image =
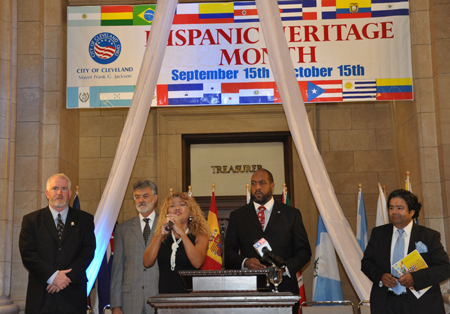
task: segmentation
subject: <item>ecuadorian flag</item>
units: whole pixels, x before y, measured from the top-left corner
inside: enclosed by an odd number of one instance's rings
[[[377,96],[377,100],[412,100],[413,98],[412,78],[396,78],[392,79],[377,79],[376,82]]]
[[[371,0],[336,0],[336,18],[339,19],[364,18],[371,18]]]

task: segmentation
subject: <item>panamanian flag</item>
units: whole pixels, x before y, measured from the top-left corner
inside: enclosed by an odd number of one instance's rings
[[[343,300],[343,296],[337,262],[335,251],[328,234],[322,219],[319,214],[316,248],[314,267],[313,294],[313,301],[339,301]]]

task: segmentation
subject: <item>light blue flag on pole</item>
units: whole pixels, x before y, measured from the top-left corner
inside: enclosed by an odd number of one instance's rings
[[[368,230],[366,214],[365,206],[363,196],[362,190],[360,187],[358,195],[357,218],[357,231],[356,238],[363,253],[364,253],[366,247],[368,243]]]
[[[337,262],[335,251],[328,234],[322,219],[319,214],[317,239],[314,266],[313,297],[313,301],[339,301],[343,300],[343,296]]]

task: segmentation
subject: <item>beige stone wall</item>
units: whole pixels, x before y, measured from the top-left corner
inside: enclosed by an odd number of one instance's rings
[[[65,109],[66,45],[66,12],[67,2],[58,0],[20,0],[18,4],[17,18],[18,22],[17,48],[18,54],[17,115],[17,135],[15,181],[14,227],[12,267],[13,271],[12,298],[23,310],[27,283],[27,273],[22,264],[18,249],[18,236],[23,215],[40,208],[48,204],[44,193],[46,181],[52,174],[62,172],[70,177],[74,187],[78,185],[79,141],[79,111]]]

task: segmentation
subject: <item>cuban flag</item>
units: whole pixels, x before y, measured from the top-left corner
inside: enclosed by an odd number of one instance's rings
[[[315,257],[314,266],[313,295],[313,301],[339,301],[343,300],[343,296],[337,262],[335,251],[328,234],[322,219],[320,215],[319,215]]]
[[[357,233],[356,237],[357,241],[359,244],[363,253],[364,253],[366,247],[368,243],[368,230],[366,214],[365,206],[363,197],[362,188],[359,188],[358,198],[357,215]]]

